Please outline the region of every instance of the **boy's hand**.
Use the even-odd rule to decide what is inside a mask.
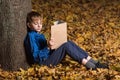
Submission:
[[[50,48],[55,44],[54,39],[55,38],[51,38],[49,42]]]

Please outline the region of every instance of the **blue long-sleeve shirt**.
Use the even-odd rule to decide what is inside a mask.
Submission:
[[[50,50],[48,49],[47,42],[44,35],[36,32],[37,31],[29,31],[27,34],[26,38],[25,39],[24,43],[26,50],[28,53],[26,53],[32,56],[35,63],[40,63],[46,59],[48,58]]]

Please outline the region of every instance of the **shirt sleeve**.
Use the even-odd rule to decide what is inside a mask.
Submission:
[[[47,52],[48,54],[48,51],[46,47],[41,49],[40,48],[40,47],[37,42],[34,35],[31,35],[30,37],[31,51],[32,54],[35,62],[39,62],[42,61],[48,57]]]

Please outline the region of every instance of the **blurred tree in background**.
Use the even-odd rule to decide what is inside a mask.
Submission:
[[[1,29],[0,34],[0,64],[3,69],[8,70],[18,70],[20,67],[25,68],[27,66],[25,54],[24,52],[23,41],[26,34],[26,15],[28,11],[31,11],[31,1],[29,0],[0,0],[0,31]]]

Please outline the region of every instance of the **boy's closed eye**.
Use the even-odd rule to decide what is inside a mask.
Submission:
[[[42,23],[34,22],[32,23],[35,25],[42,25]]]

